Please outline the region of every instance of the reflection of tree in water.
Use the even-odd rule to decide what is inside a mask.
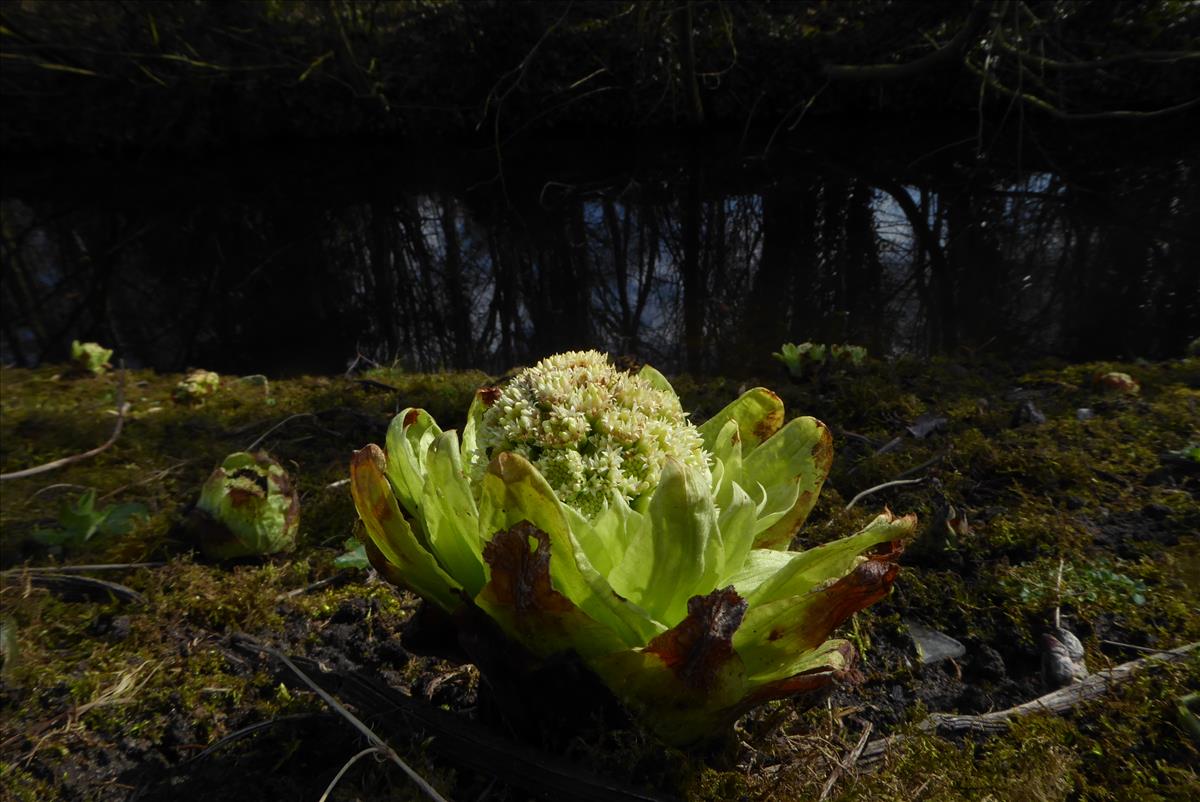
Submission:
[[[874,351],[1171,356],[1200,331],[1195,159],[1186,124],[1196,107],[1187,14],[1166,3],[978,3],[958,9],[880,2],[847,4],[645,3],[629,14],[613,3],[443,4],[134,4],[154,25],[130,26],[107,4],[34,4],[6,9],[3,146],[22,157],[3,199],[3,358],[62,358],[72,338],[101,339],[130,360],[168,368],[196,364],[229,370],[334,370],[358,354],[419,369],[477,366],[498,370],[568,347],[597,346],[681,369],[736,372],[769,367],[769,353],[785,340],[861,343]],[[447,42],[470,43],[471,69],[448,57]],[[386,134],[421,146],[363,144]],[[299,142],[316,136],[341,137],[309,148]],[[116,165],[95,152],[129,154]]]
[[[6,203],[5,341],[13,358],[31,360],[79,334],[117,345],[127,357],[170,368],[196,363],[237,370],[268,363],[283,369],[335,369],[356,352],[420,369],[478,366],[500,369],[572,346],[596,346],[669,364],[730,371],[760,366],[782,340],[852,341],[876,352],[990,348],[999,352],[1163,355],[1180,351],[1196,321],[1195,189],[1190,168],[1169,166],[1113,171],[1098,189],[1084,189],[1053,175],[1035,174],[1018,183],[988,177],[941,186],[874,186],[867,179],[812,174],[772,180],[754,192],[694,198],[686,176],[569,192],[517,210],[491,194],[381,193],[334,208],[322,208],[319,198],[257,198],[166,207],[74,208],[58,202]],[[688,303],[698,308],[696,339],[688,340]],[[913,231],[913,212],[928,230],[926,247]],[[905,209],[888,190],[906,194]]]

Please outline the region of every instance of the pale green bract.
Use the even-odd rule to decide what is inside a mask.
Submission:
[[[575,352],[552,357],[519,374],[504,389],[486,388],[478,392],[461,435],[441,429],[423,409],[405,409],[391,422],[385,450],[371,444],[355,454],[351,467],[352,495],[365,526],[367,554],[381,574],[450,614],[481,611],[537,658],[572,651],[663,740],[680,745],[709,736],[758,703],[821,691],[850,667],[855,652],[848,642],[828,637],[850,615],[886,595],[896,574],[900,542],[911,535],[916,519],[883,513],[857,534],[800,552],[786,550],[813,506],[832,462],[831,436],[823,423],[805,416],[784,423],[783,402],[766,388],[751,389],[697,428],[688,422],[667,379],[648,366],[635,375],[618,372],[597,352]]]

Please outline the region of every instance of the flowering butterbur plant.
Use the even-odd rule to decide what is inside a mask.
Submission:
[[[849,668],[855,654],[849,642],[828,638],[848,616],[886,595],[896,574],[901,541],[911,535],[916,519],[884,513],[857,534],[802,552],[786,550],[814,504],[832,461],[831,437],[823,423],[805,416],[786,423],[780,398],[762,387],[749,391],[697,428],[688,421],[667,379],[648,366],[635,375],[619,372],[598,352],[574,352],[551,357],[520,373],[505,387],[478,391],[462,435],[444,430],[422,409],[404,409],[390,425],[385,450],[371,444],[355,454],[351,465],[352,495],[367,532],[367,553],[380,573],[453,616],[482,611],[537,659],[572,651],[633,711],[666,741],[681,745],[708,736],[762,702],[821,690]]]

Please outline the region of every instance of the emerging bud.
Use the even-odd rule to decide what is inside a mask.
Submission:
[[[185,403],[202,402],[204,398],[215,393],[220,388],[220,377],[217,373],[201,369],[191,369],[176,386],[173,392],[173,396],[176,401]]]
[[[71,349],[72,362],[77,370],[98,376],[103,374],[107,369],[111,368],[109,361],[113,354],[113,350],[107,349],[95,342],[81,343],[77,341],[73,341]]]
[[[205,519],[200,527],[201,547],[206,555],[215,559],[231,559],[250,556],[259,556],[290,551],[294,548],[299,521],[299,504],[298,495],[287,473],[280,464],[263,451],[253,453],[239,452],[229,455],[203,485],[196,510]]]

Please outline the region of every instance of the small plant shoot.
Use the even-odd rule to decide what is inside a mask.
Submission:
[[[270,555],[294,550],[299,523],[300,506],[297,492],[284,468],[266,453],[239,452],[229,455],[204,483],[195,511],[202,521],[198,528],[201,549],[208,557],[221,560]]]
[[[103,347],[97,343],[91,342],[82,343],[77,340],[72,342],[71,349],[71,358],[73,366],[77,371],[95,376],[101,375],[111,368],[110,360],[113,354],[112,350]]]

